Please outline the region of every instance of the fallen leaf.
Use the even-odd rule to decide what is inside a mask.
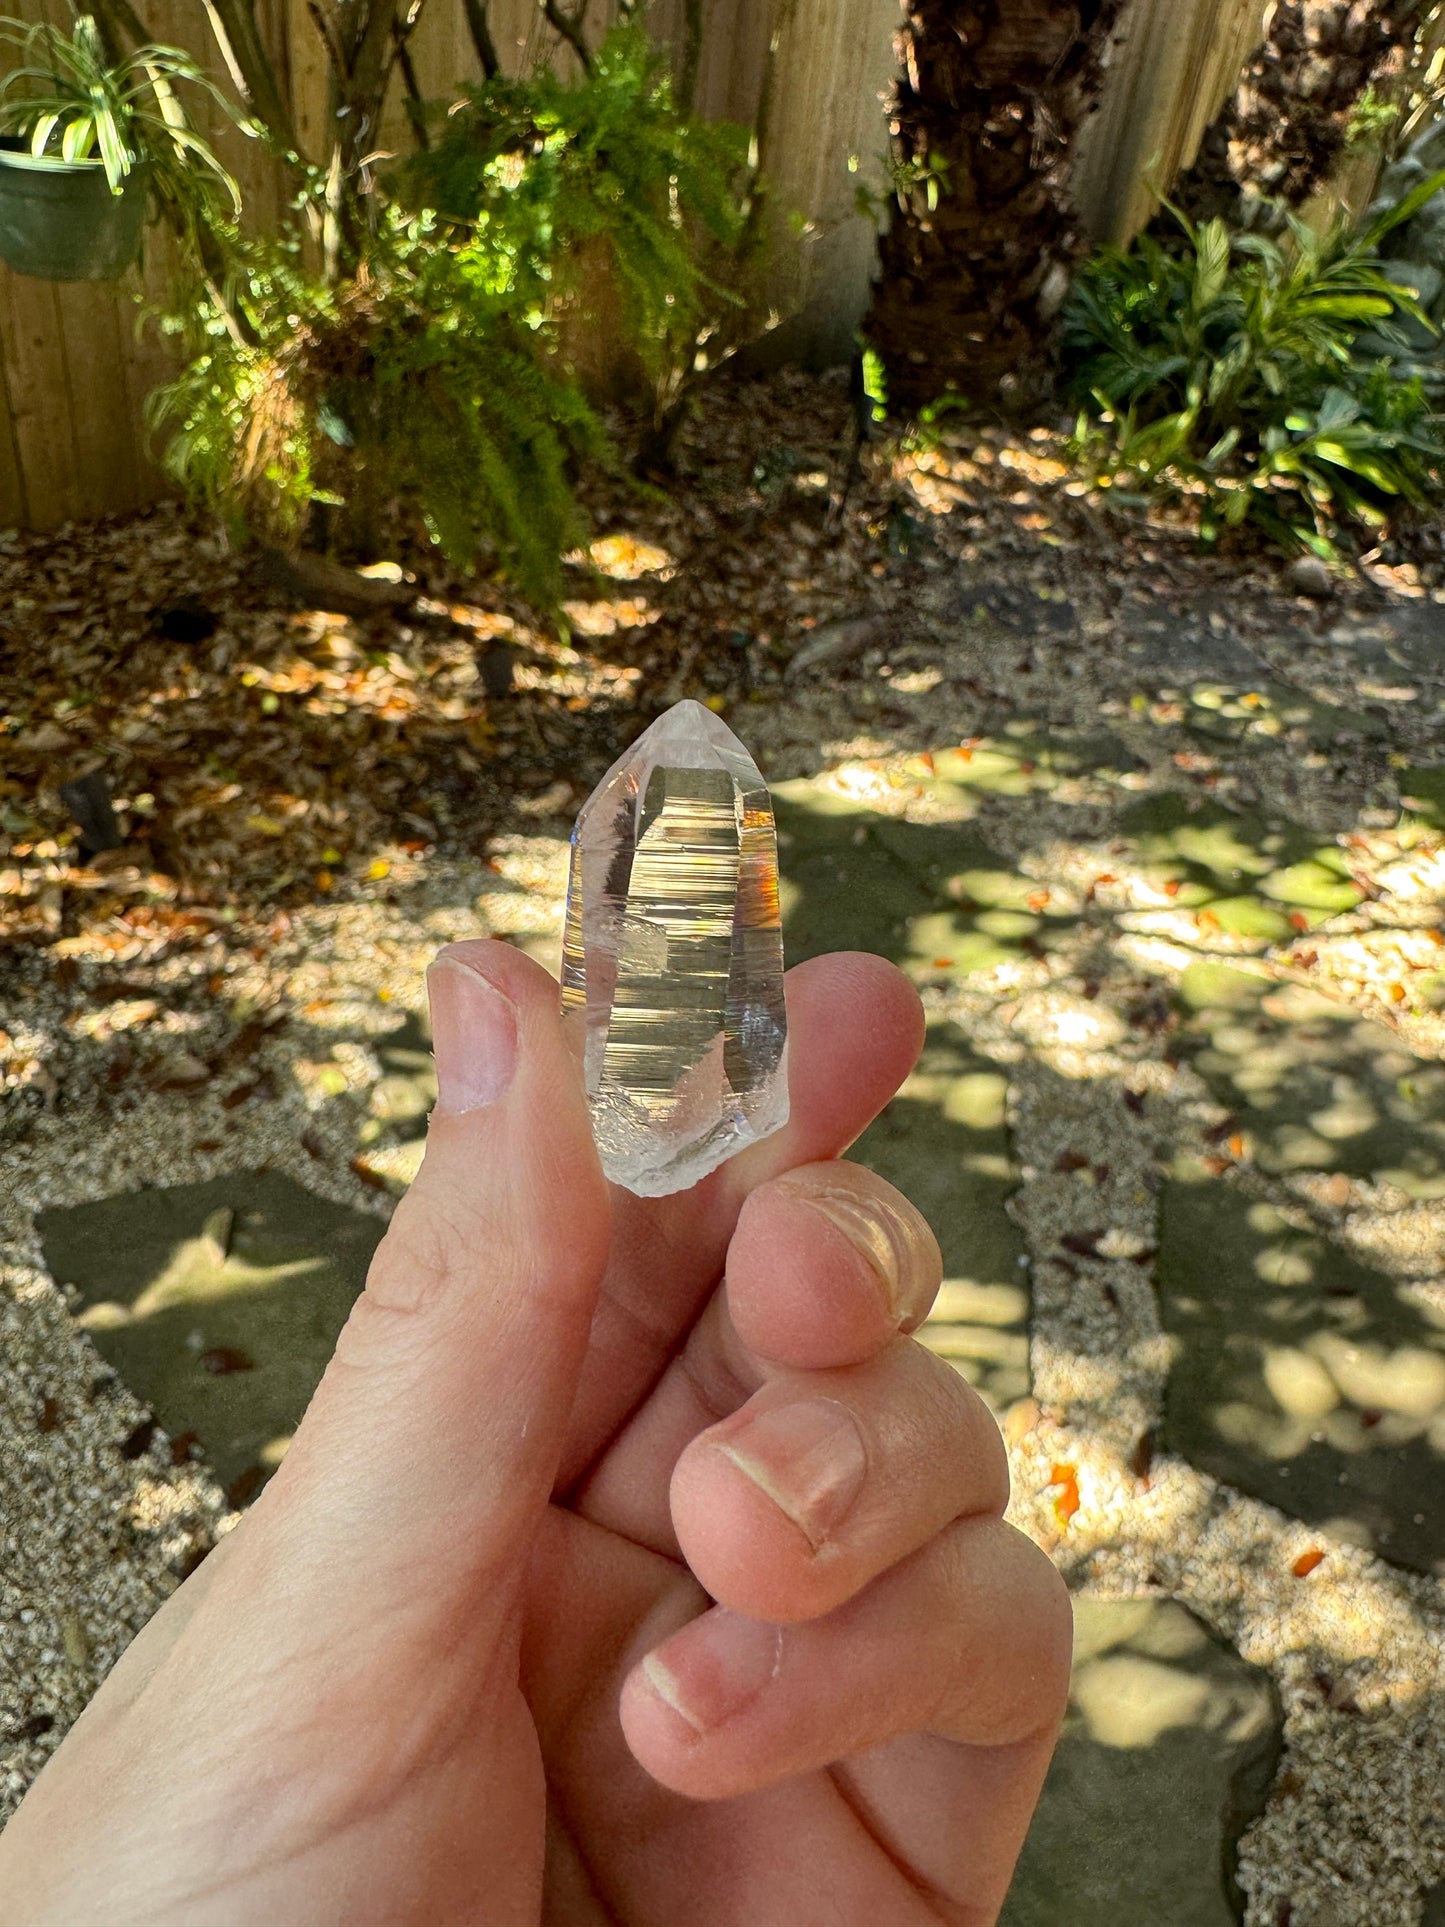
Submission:
[[[258,1465],[253,1465],[244,1469],[226,1489],[227,1502],[235,1509],[242,1509],[255,1497],[265,1479],[265,1471]]]
[[[122,1457],[128,1460],[135,1460],[142,1456],[151,1444],[156,1428],[156,1420],[151,1416],[137,1424],[132,1430],[120,1443],[118,1448]]]
[[[212,1375],[226,1375],[253,1370],[253,1361],[244,1351],[230,1347],[214,1347],[201,1352],[197,1361],[202,1370]]]
[[[1064,1234],[1059,1241],[1063,1248],[1077,1255],[1093,1257],[1098,1256],[1099,1241],[1105,1236],[1104,1228],[1095,1230]]]

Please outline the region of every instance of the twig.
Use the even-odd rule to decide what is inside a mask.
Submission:
[[[539,0],[543,14],[556,33],[572,48],[585,74],[590,76],[592,72],[592,59],[581,30],[587,11],[587,0],[581,0],[571,15],[564,13],[559,0]]]
[[[748,172],[747,210],[737,248],[739,264],[750,263],[763,239],[763,216],[766,188],[762,177],[770,138],[776,78],[782,41],[796,9],[797,0],[778,0],[753,123]]]
[[[485,0],[462,0],[469,31],[485,77],[489,81],[497,78],[501,71],[501,65],[490,29]]]
[[[394,59],[401,72],[406,94],[406,112],[419,148],[426,152],[431,146],[422,111],[424,101],[407,44],[408,32],[400,24],[393,22],[393,32],[395,40]]]
[[[334,70],[338,82],[349,78],[349,65],[333,25],[323,12],[317,0],[306,0],[307,9],[322,41],[330,64]]]
[[[678,82],[678,102],[681,112],[686,115],[692,114],[695,104],[705,27],[705,0],[684,0],[683,50]]]
[[[391,47],[379,85],[379,99],[384,100],[393,67],[400,68],[406,97],[403,105],[419,149],[428,150],[430,145],[422,111],[424,100],[410,54],[408,43],[419,21],[426,0],[409,0],[404,17],[398,18],[393,10],[391,20]]]

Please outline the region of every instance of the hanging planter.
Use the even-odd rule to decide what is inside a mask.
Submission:
[[[173,47],[146,45],[122,54],[105,39],[92,15],[79,14],[69,34],[51,25],[0,17],[0,45],[18,50],[21,62],[0,76],[0,256],[22,274],[63,281],[117,279],[136,260],[150,204],[183,230],[240,212],[238,190],[208,144],[192,127],[176,90],[179,82],[202,92],[238,117],[189,55]]]
[[[147,188],[143,170],[132,167],[117,193],[112,191],[102,160],[65,161],[54,155],[30,153],[28,143],[12,135],[0,138],[0,257],[17,273],[58,281],[96,281],[116,279],[136,260],[145,221]]]

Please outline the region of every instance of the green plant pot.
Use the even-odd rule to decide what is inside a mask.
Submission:
[[[141,168],[131,171],[119,196],[111,193],[101,161],[67,163],[51,156],[34,157],[18,137],[0,137],[0,255],[15,272],[50,280],[106,280],[118,278],[137,257],[146,213],[146,182]]]

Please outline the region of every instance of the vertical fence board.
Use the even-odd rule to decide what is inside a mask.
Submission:
[[[51,527],[74,517],[78,511],[79,483],[76,466],[69,380],[54,289],[50,284],[0,269],[0,339],[4,349],[16,447],[23,479],[27,522],[34,527]]]
[[[760,160],[773,195],[774,264],[769,275],[769,293],[781,313],[791,315],[770,344],[770,354],[820,366],[846,359],[854,352],[854,333],[867,305],[875,254],[875,225],[858,207],[859,187],[880,188],[887,137],[881,104],[893,74],[893,35],[898,21],[895,0],[792,0],[779,44],[767,144]],[[801,238],[791,232],[797,218],[807,222]],[[797,138],[800,128],[811,130],[807,141]]]
[[[133,303],[107,286],[81,282],[56,285],[55,300],[60,322],[60,340],[68,375],[67,393],[75,458],[75,493],[72,514],[83,517],[128,512],[138,505],[135,426],[126,379],[129,340],[121,325],[119,309],[123,303],[128,315]]]
[[[1116,36],[1100,106],[1082,133],[1072,181],[1074,200],[1086,229],[1096,241],[1124,242],[1146,224],[1158,203],[1157,186],[1165,186],[1195,158],[1202,135],[1235,86],[1244,63],[1263,36],[1268,0],[1130,0]]]
[[[16,376],[8,351],[8,318],[0,289],[0,528],[25,527],[30,521],[23,472],[17,440],[11,394],[16,384]],[[0,269],[0,280],[4,277],[5,270]]]

